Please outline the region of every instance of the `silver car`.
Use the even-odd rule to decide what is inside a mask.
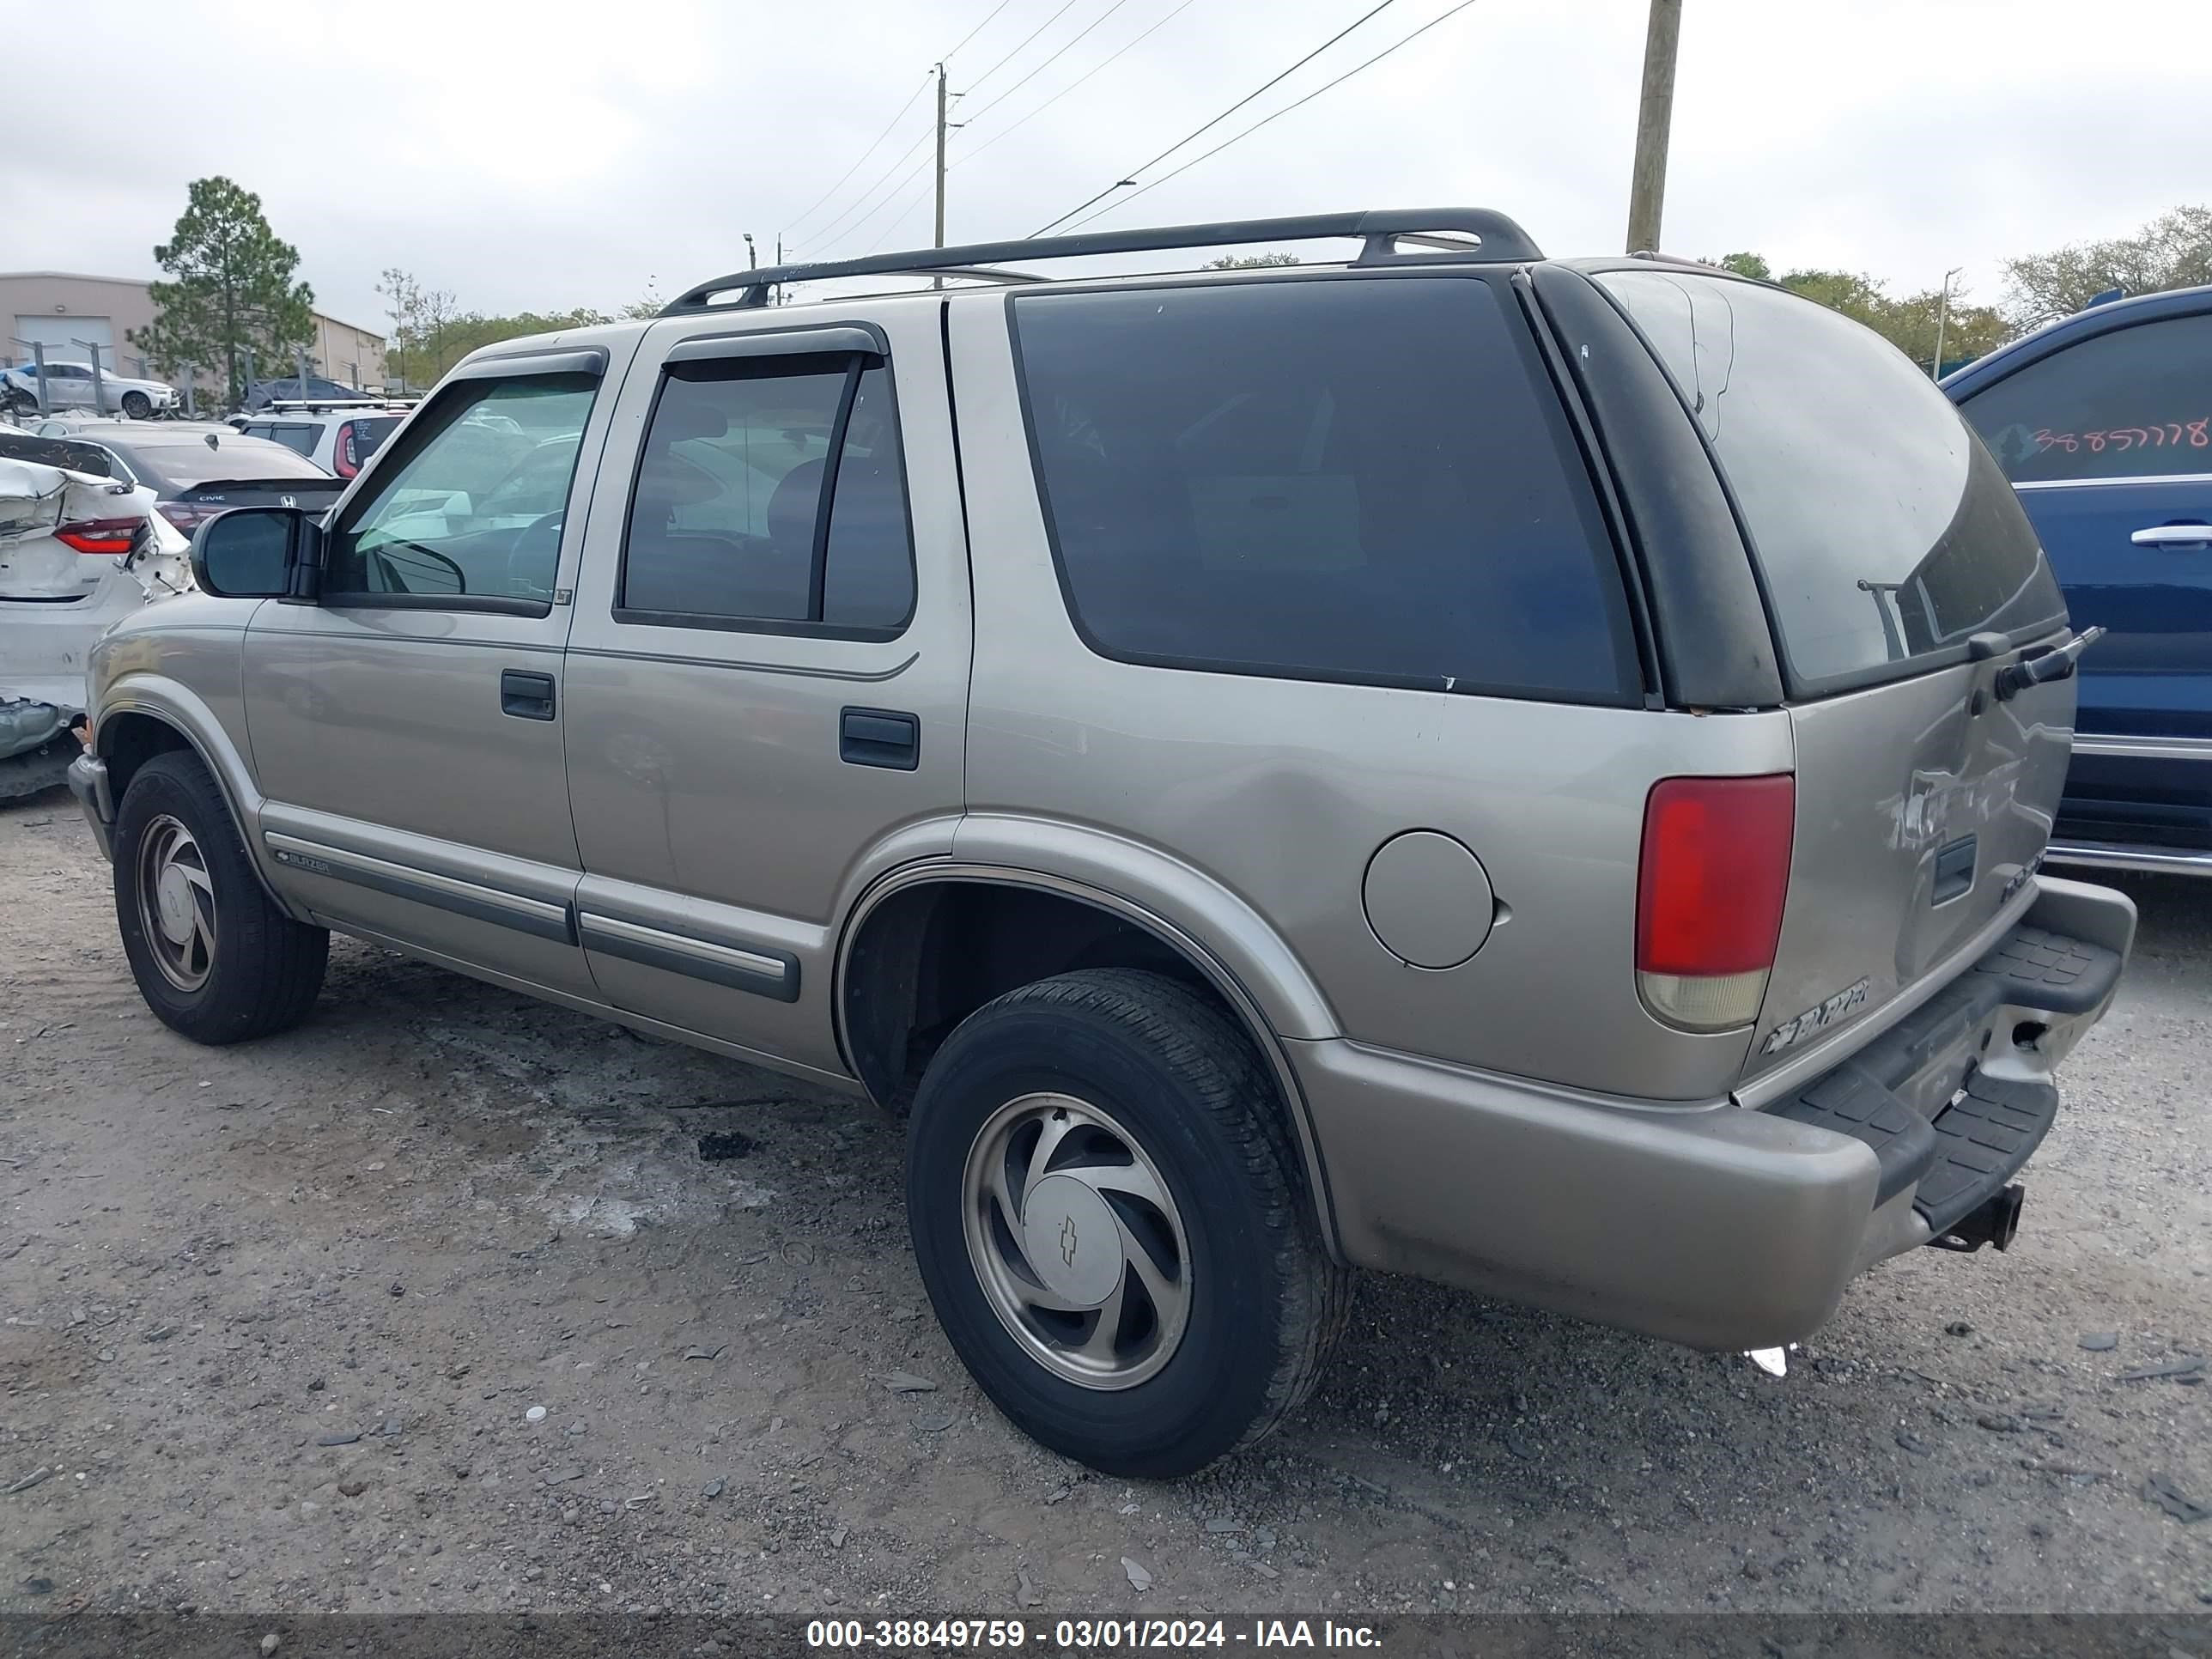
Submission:
[[[992,1400],[1041,1442],[1109,1472],[1185,1473],[1266,1432],[1306,1394],[1343,1322],[1351,1268],[1413,1273],[1713,1350],[1781,1346],[1820,1327],[1863,1269],[1921,1245],[2004,1248],[2020,1217],[2019,1173],[2058,1111],[2055,1070],[2113,996],[2135,926],[2128,899],[2038,869],[2068,763],[2079,638],[2010,488],[1938,391],[1871,332],[1776,288],[1661,259],[1548,260],[1502,215],[1462,209],[1180,227],[732,274],[646,319],[502,343],[465,361],[356,478],[331,517],[248,508],[199,530],[196,592],[126,622],[95,653],[93,747],[71,778],[113,860],[118,921],[139,988],[161,1019],[204,1042],[268,1036],[309,1013],[333,928],[602,1018],[869,1098],[908,1121],[908,1211],[918,1271],[951,1341]],[[1328,237],[1363,240],[1350,264],[1047,281],[996,263]],[[833,278],[947,272],[945,290],[853,294]],[[772,307],[777,283],[826,297]]]
[[[96,394],[99,412],[121,414],[139,421],[182,406],[178,389],[162,381],[119,375],[102,368],[96,379],[89,363],[49,360],[44,366],[45,406],[48,410],[94,410]],[[0,369],[0,393],[9,406],[27,413],[40,410],[40,374],[32,363]]]

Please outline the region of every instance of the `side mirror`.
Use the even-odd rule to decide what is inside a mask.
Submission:
[[[312,603],[319,595],[323,558],[324,531],[317,518],[299,508],[265,507],[233,508],[202,524],[193,534],[190,566],[199,590],[220,597],[291,599]]]

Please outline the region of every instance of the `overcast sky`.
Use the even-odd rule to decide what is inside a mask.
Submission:
[[[483,312],[615,306],[744,264],[749,230],[766,262],[781,231],[793,257],[834,257],[930,241],[925,76],[948,50],[954,106],[948,240],[1023,235],[1115,181],[1358,18],[1376,0],[645,0],[645,3],[167,0],[0,1],[15,86],[0,155],[0,265],[149,276],[192,178],[221,172],[258,193],[325,312],[380,327],[378,271],[394,264]],[[1842,265],[1920,289],[1960,264],[1977,298],[1996,299],[2003,257],[2130,231],[2166,207],[2209,198],[2204,144],[2212,9],[2207,0],[2126,0],[2124,28],[2070,0],[1686,0],[1663,246],[1691,256],[1754,248],[1778,265]],[[1551,252],[1616,252],[1624,232],[1645,0],[1475,0],[1400,52],[1097,223],[1103,228],[1387,205],[1488,204],[1514,214]],[[1146,173],[1146,183],[1446,13],[1458,0],[1394,0],[1320,59]],[[813,206],[919,90],[890,134],[823,207]],[[1158,30],[1062,98],[1057,94],[1158,22]]]

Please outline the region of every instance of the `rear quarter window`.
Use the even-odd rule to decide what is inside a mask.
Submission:
[[[1070,614],[1091,648],[1119,660],[1218,672],[1384,684],[1573,701],[1624,702],[1641,694],[1617,559],[1559,408],[1520,317],[1488,283],[1462,277],[1268,281],[1021,297],[1012,302],[1024,397],[1048,523]]]
[[[1626,311],[1664,365],[1711,448],[1747,533],[1792,690],[1802,696],[1915,672],[1962,658],[1970,635],[1990,630],[2029,639],[2063,617],[2063,602],[2033,532],[1996,462],[1925,374],[1872,332],[1818,304],[1757,283],[1655,268],[1599,274],[1595,279]]]

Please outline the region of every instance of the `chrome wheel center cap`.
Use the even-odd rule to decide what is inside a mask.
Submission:
[[[1024,1249],[1028,1260],[1050,1291],[1086,1307],[1103,1303],[1121,1282],[1126,1261],[1118,1224],[1109,1206],[1091,1185],[1068,1176],[1049,1176],[1038,1182],[1024,1206]]]
[[[156,896],[160,925],[165,936],[173,943],[182,944],[191,937],[194,921],[194,906],[191,884],[180,868],[173,864],[163,869],[158,879]]]

